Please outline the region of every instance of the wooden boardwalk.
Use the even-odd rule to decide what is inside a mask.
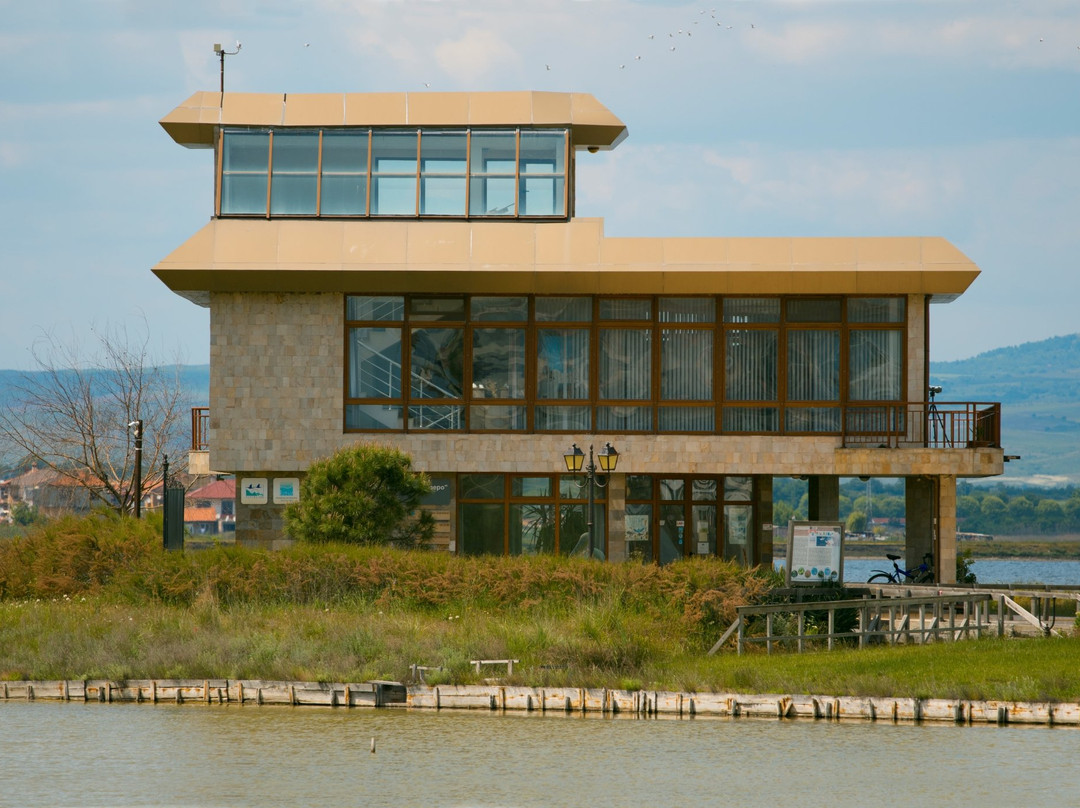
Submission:
[[[148,704],[259,705],[317,706],[335,708],[398,708],[403,709],[519,711],[541,714],[687,718],[696,717],[882,721],[894,723],[945,722],[956,724],[1017,724],[1080,727],[1080,703],[1052,703],[768,694],[764,695],[577,688],[539,688],[496,685],[408,685],[398,682],[328,683],[211,679],[203,680],[79,680],[7,682],[0,684],[0,701],[51,700],[106,703],[135,702]]]

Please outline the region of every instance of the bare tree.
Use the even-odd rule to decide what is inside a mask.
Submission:
[[[94,340],[84,346],[75,336],[66,341],[47,331],[34,345],[33,355],[37,370],[23,374],[12,390],[13,405],[0,411],[0,439],[29,459],[56,472],[93,501],[127,514],[132,511],[139,495],[161,482],[164,454],[169,454],[172,468],[179,472],[186,459],[184,434],[189,410],[181,379],[179,362],[169,366],[151,364],[149,330],[145,321],[135,334],[124,327],[94,332]],[[140,492],[135,490],[135,429],[132,423],[143,420]]]

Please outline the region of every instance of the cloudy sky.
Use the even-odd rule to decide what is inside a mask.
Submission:
[[[82,342],[93,330],[149,323],[156,351],[189,363],[208,362],[208,313],[167,291],[149,269],[208,221],[212,198],[211,154],[177,147],[156,122],[196,90],[217,90],[219,78],[213,43],[244,46],[226,61],[226,90],[257,92],[540,90],[590,92],[629,125],[630,137],[613,152],[578,157],[578,215],[604,217],[607,235],[764,236],[940,235],[952,241],[984,270],[961,300],[933,308],[933,359],[963,358],[986,350],[1080,330],[1080,1],[862,0],[682,3],[671,0],[384,0],[0,0],[0,368],[34,368],[32,349],[44,332]]]

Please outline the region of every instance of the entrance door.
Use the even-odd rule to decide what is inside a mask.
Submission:
[[[689,477],[655,477],[651,475],[628,475],[626,503],[626,552],[629,559],[666,564],[681,558],[718,555],[748,565],[752,556],[753,519],[750,501],[752,482],[750,477],[697,476]]]

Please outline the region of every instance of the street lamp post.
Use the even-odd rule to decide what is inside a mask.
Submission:
[[[569,453],[563,455],[567,470],[574,474],[584,471],[585,480],[576,484],[580,487],[588,486],[587,522],[589,542],[588,557],[592,559],[596,545],[595,536],[594,507],[594,489],[597,485],[602,488],[607,486],[608,482],[600,482],[597,474],[598,468],[594,461],[593,444],[589,449],[588,465],[584,465],[585,453],[574,443]],[[619,454],[610,443],[606,443],[597,455],[600,471],[605,474],[612,472],[616,469]]]
[[[135,494],[134,501],[134,516],[137,520],[141,518],[142,461],[143,441],[143,419],[136,419],[128,424],[128,428],[134,428],[134,462],[133,485]]]

